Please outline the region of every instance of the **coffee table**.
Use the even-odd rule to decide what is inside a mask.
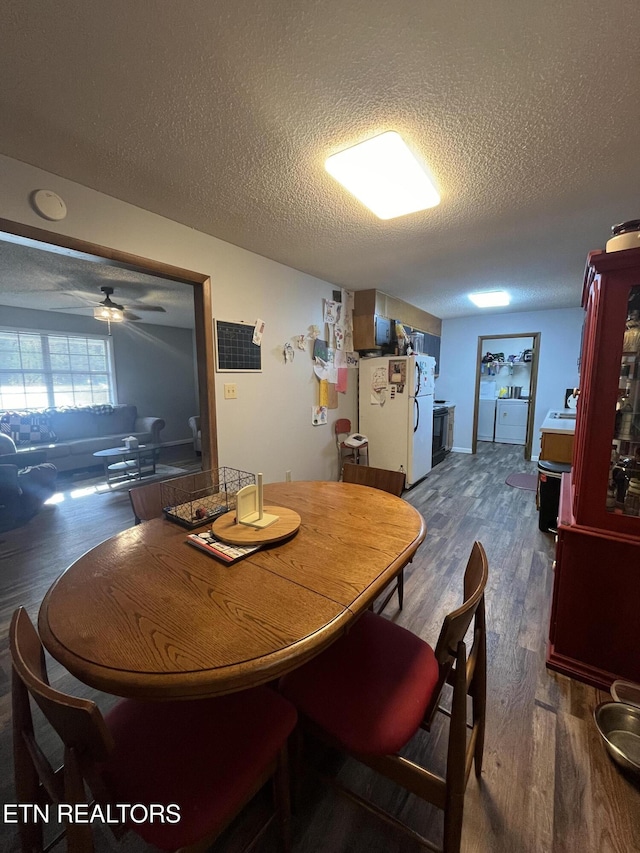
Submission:
[[[110,448],[95,452],[93,456],[102,460],[104,464],[105,474],[107,484],[123,478],[134,479],[142,479],[143,475],[156,474],[156,465],[161,445],[157,444],[143,444],[131,449],[124,447]]]

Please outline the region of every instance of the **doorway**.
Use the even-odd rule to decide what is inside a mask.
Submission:
[[[524,444],[524,459],[531,460],[540,339],[540,332],[505,335],[479,336],[477,352],[472,447],[472,453],[476,453],[478,440],[517,444]]]
[[[204,470],[218,467],[218,458],[214,378],[212,373],[214,352],[210,277],[206,275],[63,235],[57,234],[38,228],[0,218],[0,240],[21,244],[30,247],[98,263],[131,270],[176,282],[192,289],[193,293],[198,390],[200,408],[202,443],[202,466]]]

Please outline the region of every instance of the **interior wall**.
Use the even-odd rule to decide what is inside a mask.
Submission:
[[[161,436],[163,442],[173,442],[192,438],[187,419],[197,411],[198,398],[193,366],[193,331],[187,329],[136,323],[112,324],[112,343],[115,379],[117,388],[117,403],[135,404],[140,416],[162,417],[166,424]],[[58,312],[16,308],[2,306],[0,310],[0,325],[9,328],[85,334],[105,334],[106,325],[91,318]]]
[[[442,320],[441,375],[436,381],[436,397],[456,403],[454,446],[453,451],[471,452],[478,337],[493,335],[507,336],[512,334],[541,332],[532,450],[532,458],[537,460],[540,450],[540,428],[549,409],[563,409],[565,389],[578,386],[578,373],[577,362],[579,357],[584,313],[580,307],[536,312],[486,315]],[[577,279],[581,277],[581,270],[576,270]]]
[[[297,351],[293,363],[284,364],[283,347],[293,336],[306,333],[312,323],[322,328],[323,298],[332,298],[333,285],[85,187],[0,155],[0,213],[1,217],[209,275],[212,280],[213,315],[222,320],[255,322],[259,317],[266,323],[263,341],[262,370],[261,374],[215,374],[220,464],[263,473],[266,482],[282,480],[289,469],[294,479],[337,479],[338,467],[332,425],[341,416],[357,424],[357,371],[350,370],[347,394],[339,394],[339,409],[329,411],[328,425],[312,426],[311,409],[318,401],[318,388],[310,352]],[[60,222],[48,222],[37,215],[28,204],[31,191],[41,188],[55,191],[65,200],[69,214]],[[223,383],[234,382],[237,386],[237,400],[224,400]]]

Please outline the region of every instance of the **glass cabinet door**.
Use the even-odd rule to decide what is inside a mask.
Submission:
[[[640,285],[630,288],[629,295],[620,369],[614,431],[612,439],[610,472],[606,503],[606,511],[629,516],[640,516]]]

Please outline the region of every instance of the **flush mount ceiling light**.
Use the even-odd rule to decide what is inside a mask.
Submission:
[[[351,193],[381,219],[390,219],[436,206],[440,201],[440,197],[421,163],[416,159],[400,135],[394,131],[388,131],[331,156],[325,162],[325,169]]]
[[[492,292],[469,294],[469,299],[476,305],[481,308],[494,307],[509,305],[510,301],[510,298],[508,293],[504,291],[494,291]]]

